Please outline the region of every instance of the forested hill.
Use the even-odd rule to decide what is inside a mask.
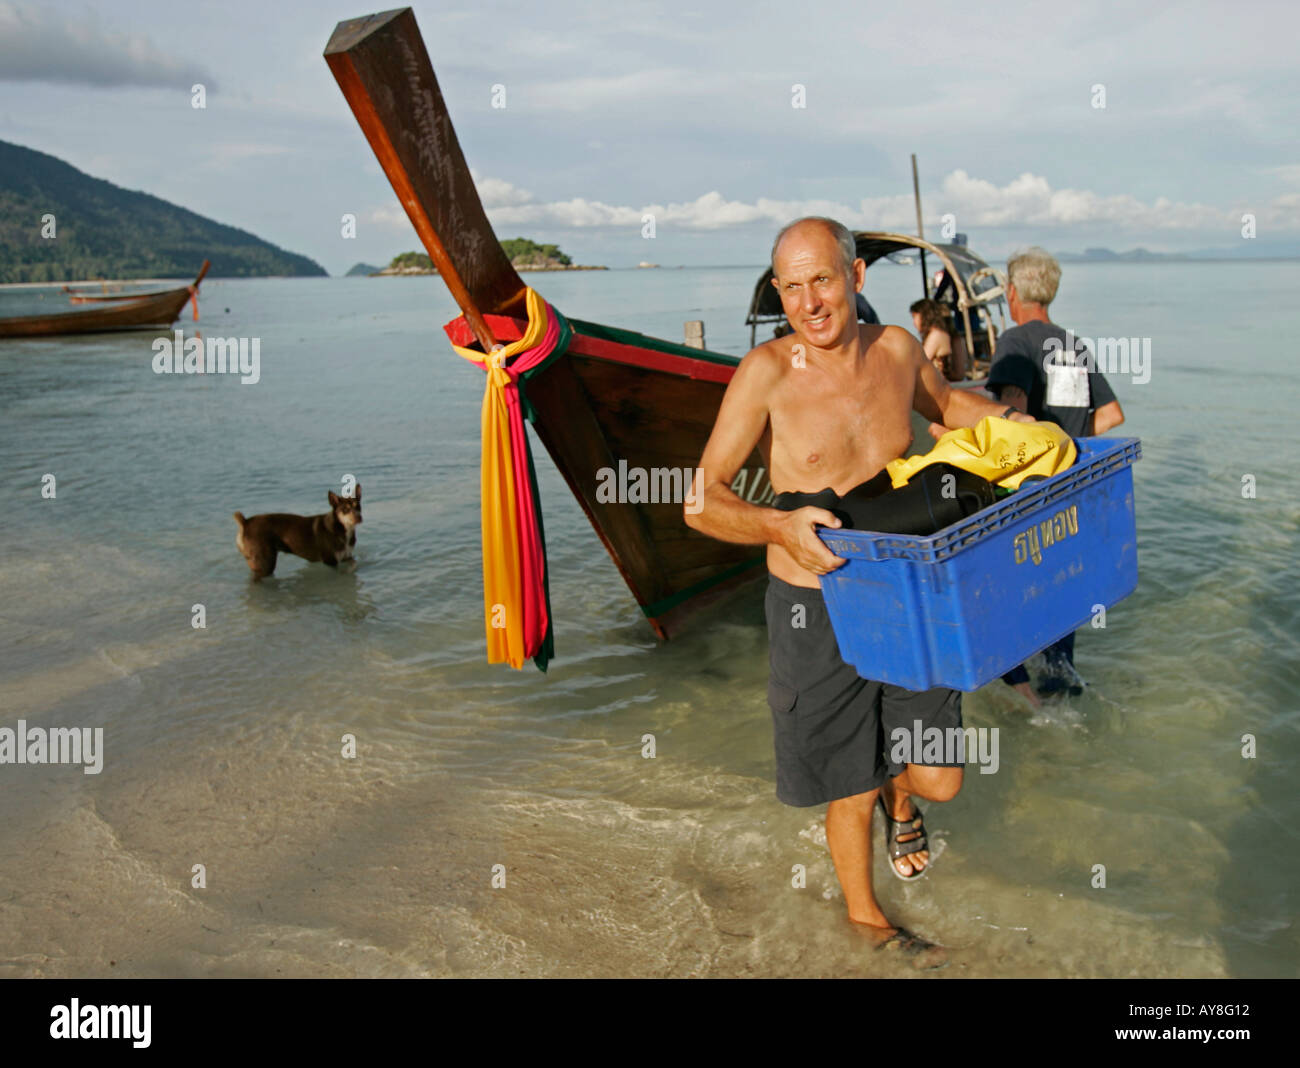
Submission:
[[[328,272],[308,258],[282,250],[245,231],[218,223],[148,194],[126,190],[85,174],[53,156],[0,140],[0,282],[34,282],[104,278],[189,278],[195,275],[204,259],[210,259],[212,277],[263,276],[322,276]],[[54,215],[54,238],[42,237],[44,215]]]

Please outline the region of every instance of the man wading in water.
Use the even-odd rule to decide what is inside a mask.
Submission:
[[[887,920],[875,899],[871,875],[871,819],[878,799],[885,813],[895,873],[902,879],[919,878],[929,861],[924,825],[912,795],[934,801],[949,801],[962,788],[961,766],[889,765],[889,740],[894,727],[960,727],[961,693],[946,688],[917,692],[860,678],[841,658],[822,598],[819,577],[842,565],[814,533],[817,526],[840,527],[831,511],[813,506],[786,511],[746,503],[730,490],[731,480],[761,441],[774,492],[816,492],[828,486],[841,496],[875,476],[910,447],[912,409],[947,428],[972,426],[989,414],[1032,423],[1030,417],[966,391],[951,389],[910,334],[900,327],[858,324],[854,300],[866,274],[850,231],[832,220],[806,217],[783,228],[772,247],[773,277],[793,332],[759,346],[744,356],[729,385],[700,465],[696,495],[704,507],[684,520],[696,530],[727,542],[766,545],[769,585],[766,601],[770,651],[769,704],[773,715],[778,800],[797,807],[827,804],[826,837],[852,924],[875,945],[903,951],[921,968],[946,964],[947,952]]]

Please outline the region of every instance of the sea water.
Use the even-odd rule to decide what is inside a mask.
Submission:
[[[659,644],[544,449],[533,438],[549,548],[557,656],[546,674],[485,664],[478,497],[480,371],[453,354],[440,328],[457,311],[438,278],[205,281],[198,325],[183,315],[185,334],[258,339],[260,376],[154,373],[151,333],[0,342],[0,439],[6,512],[0,559],[0,729],[103,731],[99,773],[71,763],[0,763],[0,976],[838,976],[894,974],[849,936],[818,809],[791,809],[776,802],[761,587],[713,608],[679,639]],[[1300,758],[1300,500],[1294,455],[1298,263],[1067,265],[1053,317],[1080,336],[1148,339],[1149,376],[1110,375],[1145,457],[1134,468],[1141,580],[1136,593],[1078,635],[1077,662],[1089,691],[1033,710],[1000,682],[964,698],[966,725],[1000,732],[998,772],[970,775],[956,800],[927,807],[933,871],[910,885],[891,878],[875,826],[875,883],[888,916],[954,949],[948,974],[999,976],[1281,976],[1297,974],[1297,762]],[[684,320],[703,319],[710,348],[741,355],[749,346],[743,319],[760,267],[535,274],[527,279],[566,314],[679,340]],[[348,474],[364,487],[355,564],[336,571],[283,555],[274,578],[254,585],[234,543],[233,511],[320,513]],[[879,265],[868,274],[868,293],[884,320],[907,324],[919,269]]]

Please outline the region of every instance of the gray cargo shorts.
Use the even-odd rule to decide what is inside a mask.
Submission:
[[[943,687],[920,692],[862,678],[842,659],[820,589],[798,587],[770,575],[765,605],[769,637],[768,701],[773,716],[777,799],[794,807],[812,806],[874,790],[904,770],[904,765],[889,763],[890,740],[896,727],[912,732],[918,719],[922,727],[957,728],[961,726],[961,692]]]

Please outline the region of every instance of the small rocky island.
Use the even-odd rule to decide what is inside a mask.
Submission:
[[[554,244],[538,244],[524,238],[502,240],[501,245],[516,271],[608,270],[606,266],[577,265]],[[412,251],[396,255],[388,266],[374,272],[373,276],[415,275],[438,274],[427,254]]]

